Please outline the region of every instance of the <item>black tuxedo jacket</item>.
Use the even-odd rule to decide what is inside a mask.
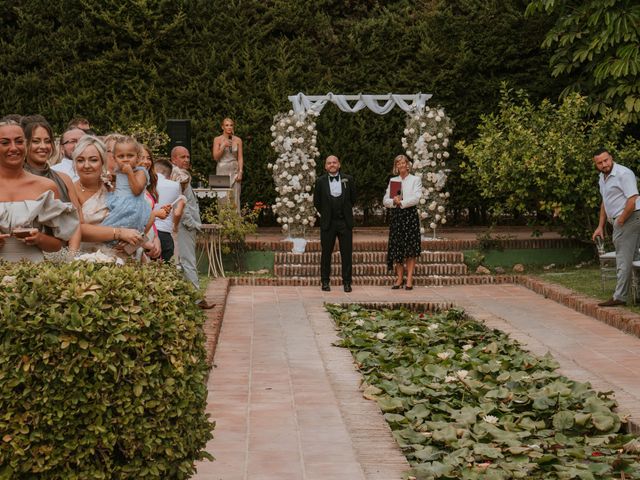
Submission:
[[[314,205],[320,216],[320,224],[321,230],[328,230],[332,224],[331,196],[330,192],[328,174],[325,173],[316,180],[314,192]],[[340,173],[340,181],[342,182],[343,202],[343,213],[346,224],[348,228],[353,228],[353,206],[356,201],[356,189],[355,182],[352,176]]]

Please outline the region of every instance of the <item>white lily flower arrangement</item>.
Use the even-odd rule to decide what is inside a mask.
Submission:
[[[427,106],[422,110],[408,115],[402,143],[407,155],[413,163],[415,175],[421,177],[423,186],[422,197],[418,205],[421,223],[421,234],[426,234],[427,228],[433,231],[433,238],[436,239],[436,229],[447,223],[446,214],[446,206],[450,193],[445,191],[447,177],[450,171],[445,164],[450,155],[446,149],[449,144],[449,137],[453,131],[453,123],[441,107],[432,108]]]
[[[311,110],[297,115],[291,110],[286,113],[280,113],[275,116],[271,129],[273,140],[271,145],[279,156],[275,163],[266,165],[272,172],[278,198],[272,207],[283,232],[294,238],[304,238],[306,229],[313,226],[316,218],[314,212],[312,190],[316,180],[315,167],[319,152],[316,143],[317,136],[316,119],[319,113]]]

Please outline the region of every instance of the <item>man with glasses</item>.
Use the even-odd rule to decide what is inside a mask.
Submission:
[[[81,137],[85,135],[85,133],[81,128],[73,127],[66,130],[62,135],[60,143],[62,149],[63,157],[60,163],[56,164],[51,167],[53,171],[61,172],[69,175],[74,182],[78,180],[79,178],[75,171],[74,165],[71,159],[71,155]]]

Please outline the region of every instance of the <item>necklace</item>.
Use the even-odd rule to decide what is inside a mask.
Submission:
[[[99,188],[99,187],[94,189],[90,189],[90,188],[84,186],[81,181],[78,180],[78,182],[80,186],[82,192],[88,191],[91,192],[96,192]]]

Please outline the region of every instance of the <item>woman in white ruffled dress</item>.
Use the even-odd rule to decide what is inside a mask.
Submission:
[[[36,262],[43,260],[44,256],[43,252],[54,252],[60,250],[64,242],[71,238],[79,226],[78,213],[73,204],[62,202],[59,198],[58,188],[52,180],[29,173],[23,169],[26,153],[26,140],[22,127],[14,121],[0,122],[0,258],[10,261],[30,260]]]

